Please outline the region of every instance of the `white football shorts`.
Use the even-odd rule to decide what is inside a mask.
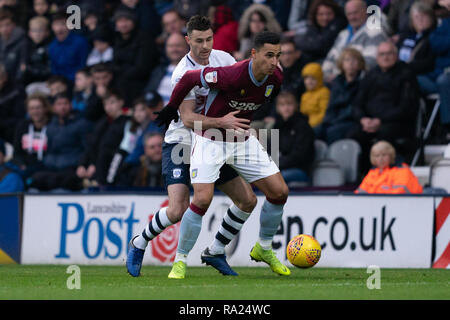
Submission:
[[[279,172],[279,168],[268,154],[256,137],[252,135],[245,141],[239,142],[232,142],[214,141],[208,138],[192,133],[191,157],[190,171],[191,183],[214,183],[219,177],[219,171],[223,164],[227,163],[237,171],[247,182],[251,183],[257,180],[270,176]]]

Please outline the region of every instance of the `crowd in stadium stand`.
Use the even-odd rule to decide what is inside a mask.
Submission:
[[[397,162],[407,166],[417,148],[417,120],[420,101],[431,103],[427,97],[436,93],[440,98],[439,117],[433,128],[434,142],[444,144],[450,143],[450,0],[150,0],[0,0],[0,192],[67,190],[77,191],[92,187],[162,187],[161,158],[164,131],[156,125],[154,112],[161,110],[170,98],[172,71],[189,49],[185,40],[187,20],[197,14],[209,16],[214,32],[214,48],[229,52],[238,61],[249,58],[254,35],[263,30],[277,31],[282,37],[280,62],[285,76],[278,98],[257,110],[252,124],[253,128],[279,129],[280,149],[279,167],[287,182],[311,183],[311,170],[314,159],[314,141],[320,139],[329,145],[338,140],[350,138],[358,142],[362,150],[358,185],[371,168],[370,149],[379,140],[387,141],[395,148]],[[72,29],[67,27],[78,18],[66,8],[75,4],[81,9],[80,25]],[[13,148],[7,160],[5,144]]]

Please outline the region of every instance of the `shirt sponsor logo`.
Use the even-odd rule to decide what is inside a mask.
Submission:
[[[250,102],[239,102],[232,100],[229,102],[229,106],[234,109],[243,110],[257,110],[261,105],[262,104],[257,104]]]

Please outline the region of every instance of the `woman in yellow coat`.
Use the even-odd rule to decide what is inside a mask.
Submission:
[[[330,91],[323,83],[323,75],[321,65],[317,63],[308,63],[302,70],[302,76],[304,80],[306,91],[301,97],[300,108],[300,112],[309,117],[309,125],[314,128],[321,124],[325,115],[330,96]]]
[[[417,178],[405,163],[398,166],[394,166],[395,158],[395,150],[391,144],[385,141],[379,141],[372,146],[370,154],[370,159],[372,164],[375,168],[371,169],[365,177],[357,190],[354,193],[397,194],[413,194],[422,193],[423,190]]]

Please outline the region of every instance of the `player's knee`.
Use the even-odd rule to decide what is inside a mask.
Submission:
[[[183,201],[181,202],[171,203],[167,209],[166,213],[169,220],[173,223],[180,221],[184,213],[187,209],[189,205],[189,201]]]
[[[270,202],[278,204],[282,204],[286,203],[288,197],[289,191],[288,185],[284,184],[281,187],[276,190],[270,195],[267,198]]]
[[[213,195],[208,193],[209,192],[202,192],[204,193],[195,194],[192,202],[199,208],[207,210],[212,200]]]
[[[251,213],[255,207],[257,203],[257,198],[255,194],[253,193],[249,193],[246,198],[241,201],[239,201],[236,205],[238,208],[245,212]]]

